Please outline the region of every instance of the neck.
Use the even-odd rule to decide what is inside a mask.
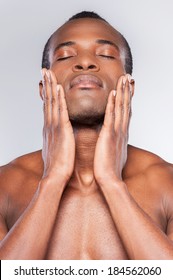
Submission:
[[[74,171],[71,179],[69,183],[69,185],[74,187],[83,191],[92,190],[90,189],[96,188],[97,185],[94,178],[93,167],[95,148],[98,137],[101,127],[101,126],[88,127],[84,127],[80,126],[81,127],[74,127],[75,142],[76,146]]]

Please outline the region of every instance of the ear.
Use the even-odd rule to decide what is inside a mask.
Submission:
[[[43,92],[43,84],[41,80],[39,83],[39,93],[42,100],[44,99]]]

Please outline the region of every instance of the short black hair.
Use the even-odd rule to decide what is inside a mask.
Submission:
[[[106,20],[96,13],[92,11],[83,11],[81,12],[76,14],[71,17],[70,17],[68,21],[74,20],[77,19],[86,18],[90,18],[99,19],[104,21],[107,22]]]
[[[129,45],[127,41],[123,35],[119,32],[117,31],[120,36],[121,40],[122,40],[122,44],[124,48],[125,54],[124,61],[125,59],[124,65],[126,73],[132,74],[133,68],[133,60],[131,50]],[[74,20],[86,18],[92,18],[104,21],[108,23],[106,20],[96,13],[92,11],[83,11],[81,12],[76,14],[69,18],[69,19],[67,22]],[[53,36],[53,34],[52,34],[45,45],[43,52],[42,59],[42,68],[46,68],[49,69],[50,67],[49,55],[50,47],[50,43]]]

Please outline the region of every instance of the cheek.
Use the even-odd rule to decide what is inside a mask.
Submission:
[[[68,71],[66,67],[64,70],[64,67],[58,67],[52,66],[51,69],[55,74],[57,81],[57,83],[62,85],[64,88],[65,84],[65,81],[68,74]]]
[[[117,65],[112,65],[112,66],[110,65],[109,67],[105,67],[104,71],[105,71],[106,76],[105,79],[107,87],[108,92],[109,91],[116,88],[119,78],[123,75],[125,75],[125,72],[123,66],[120,64],[117,68]]]

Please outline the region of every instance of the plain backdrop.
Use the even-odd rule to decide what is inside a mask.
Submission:
[[[147,0],[143,1],[135,0],[99,0],[75,1],[65,0],[61,1],[53,0],[46,1],[42,0],[0,0],[0,165],[4,165],[13,159],[23,154],[42,148],[42,128],[43,124],[42,105],[38,89],[38,84],[41,77],[40,73],[42,52],[44,45],[51,34],[72,15],[83,10],[95,11],[107,20],[125,36],[131,47],[134,59],[134,69],[133,76],[136,82],[136,89],[133,101],[133,114],[131,123],[129,144],[154,152],[169,162],[173,162],[173,77],[173,0]]]

